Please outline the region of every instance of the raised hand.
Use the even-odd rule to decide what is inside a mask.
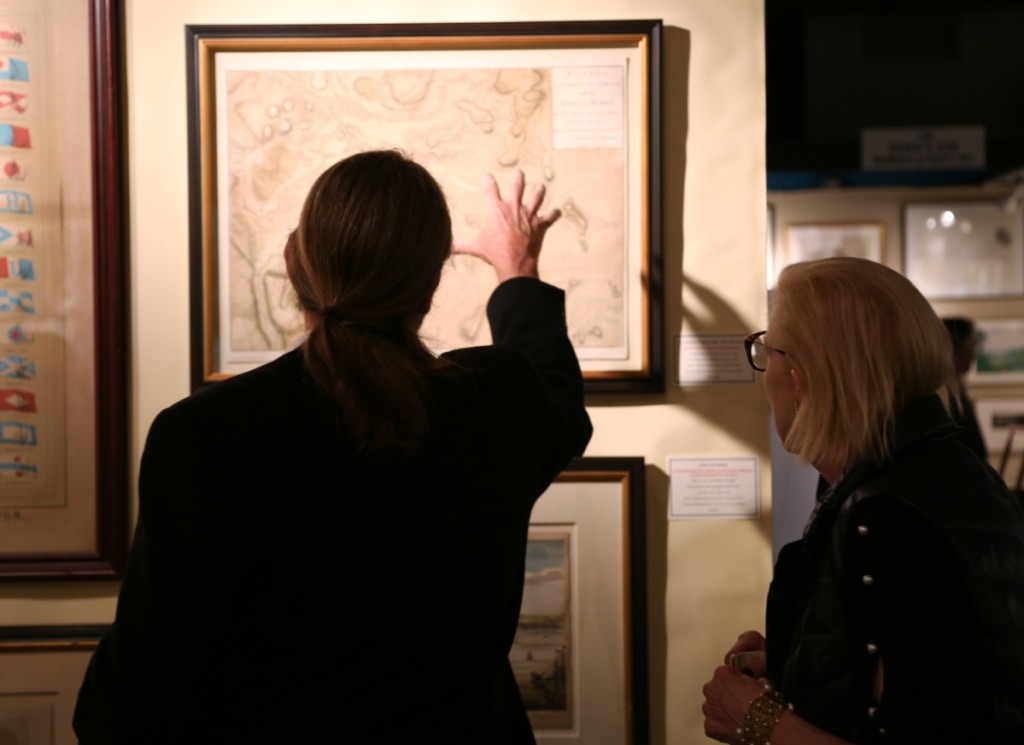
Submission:
[[[487,205],[479,233],[474,238],[455,242],[454,253],[477,256],[492,265],[500,282],[516,277],[538,277],[538,260],[546,230],[562,215],[556,208],[542,215],[537,214],[545,196],[544,184],[535,184],[524,203],[525,177],[521,170],[512,175],[510,196],[503,200],[498,186],[492,174],[485,174],[481,183]]]

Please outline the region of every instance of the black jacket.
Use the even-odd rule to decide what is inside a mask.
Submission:
[[[582,453],[592,431],[583,404],[582,377],[565,329],[562,292],[535,280],[517,279],[501,284],[488,306],[495,346],[451,352],[451,373],[435,381],[429,393],[431,429],[422,453],[409,465],[376,466],[355,455],[337,423],[335,411],[308,377],[299,351],[215,385],[163,411],[151,427],[141,464],[139,521],[113,625],[95,654],[80,692],[74,723],[82,744],[297,742],[412,743],[531,743],[533,739],[507,658],[519,615],[529,514],[535,501],[572,456]]]
[[[854,466],[826,493],[803,539],[782,548],[769,596],[767,627],[769,675],[801,716],[827,731],[854,742],[1024,742],[1024,511],[993,470],[955,439],[954,427],[937,396],[913,403],[897,422],[892,461]],[[872,696],[881,657],[883,669],[881,701]]]

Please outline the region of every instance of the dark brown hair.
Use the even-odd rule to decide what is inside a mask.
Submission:
[[[439,185],[426,170],[397,151],[370,151],[351,156],[330,167],[317,179],[305,200],[298,227],[289,239],[287,268],[301,309],[315,319],[303,347],[306,366],[317,385],[339,406],[342,424],[361,452],[373,458],[404,457],[415,451],[428,425],[424,399],[428,378],[444,367],[421,341],[418,331],[452,247],[451,224],[446,202]]]

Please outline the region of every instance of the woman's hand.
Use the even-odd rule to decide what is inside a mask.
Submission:
[[[732,666],[755,678],[762,678],[766,673],[766,663],[765,659],[766,641],[763,635],[756,631],[751,630],[743,633],[739,636],[736,642],[727,653],[724,660],[725,664]]]
[[[768,690],[770,682],[764,677],[766,640],[758,631],[747,631],[740,635],[725,657],[726,665],[717,668],[712,679],[704,687],[705,701],[702,708],[705,719],[705,733],[710,738],[733,745],[740,742],[740,732],[752,702]],[[771,734],[770,741],[775,745],[851,745],[845,741],[818,728],[788,710],[784,710]],[[742,663],[736,664],[736,656],[742,656]]]
[[[753,678],[730,666],[720,666],[715,670],[714,677],[703,688],[705,699],[702,709],[705,719],[705,732],[708,737],[722,742],[735,744],[739,742],[741,728],[751,703],[766,690],[766,681]]]
[[[513,174],[509,199],[503,200],[494,177],[489,173],[484,176],[483,182],[486,210],[479,233],[474,238],[455,242],[454,253],[477,256],[492,265],[496,272],[499,283],[514,277],[538,277],[538,259],[546,231],[562,214],[556,209],[537,215],[545,194],[544,184],[535,184],[524,203],[525,177],[521,170]]]

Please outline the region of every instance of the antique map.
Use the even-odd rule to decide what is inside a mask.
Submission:
[[[303,199],[314,179],[328,166],[352,153],[375,148],[398,148],[432,171],[448,198],[456,238],[472,235],[484,208],[479,186],[484,172],[493,173],[503,188],[516,168],[525,171],[528,183],[543,182],[549,190],[544,209],[559,207],[564,216],[550,231],[541,260],[541,277],[566,291],[568,328],[581,360],[623,360],[629,355],[628,284],[638,240],[629,230],[629,134],[626,120],[628,65],[621,59],[583,65],[512,66],[506,55],[503,66],[404,66],[396,70],[364,58],[356,70],[343,54],[291,55],[295,69],[268,55],[253,55],[260,64],[250,64],[244,55],[228,55],[231,64],[219,72],[223,94],[218,96],[218,176],[219,210],[220,320],[223,363],[257,364],[300,341],[303,330],[284,271],[282,251],[286,235],[296,225]],[[476,258],[458,256],[450,261],[422,333],[435,350],[489,343],[485,304],[495,283],[493,271]]]

